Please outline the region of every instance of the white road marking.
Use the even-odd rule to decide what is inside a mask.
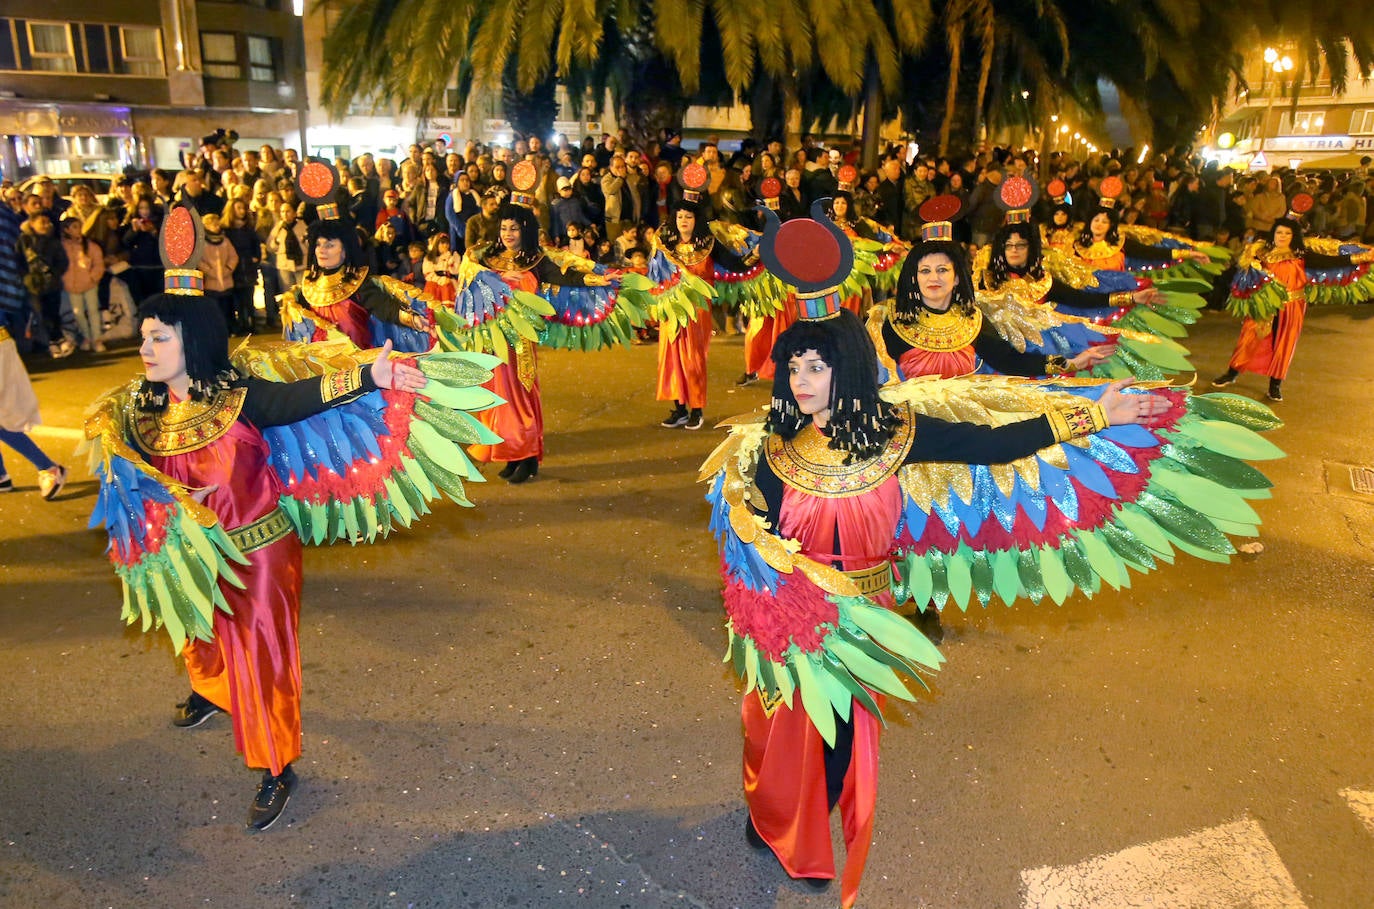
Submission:
[[[1339,792],[1347,801],[1351,808],[1369,830],[1374,834],[1374,791],[1364,791],[1353,789],[1346,789]]]
[[[1094,909],[1098,907],[1172,909],[1306,909],[1292,878],[1257,821],[1244,819],[1184,836],[1141,845],[1067,866],[1048,866],[1021,872],[1025,892],[1022,909]]]

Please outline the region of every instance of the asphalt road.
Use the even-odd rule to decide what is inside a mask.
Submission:
[[[726,671],[716,557],[694,471],[721,433],[658,429],[652,346],[596,355],[544,354],[541,362],[549,453],[537,479],[519,488],[497,480],[469,489],[477,508],[440,507],[422,526],[377,545],[308,551],[301,633],[305,679],[303,783],[281,823],[264,835],[246,835],[242,820],[258,779],[237,758],[224,716],[188,732],[169,725],[188,684],[165,637],[123,628],[103,531],[86,529],[95,484],[68,453],[85,404],[138,369],[130,348],[34,374],[49,431],[39,441],[75,469],[59,501],[40,501],[29,465],[4,452],[21,491],[0,500],[0,899],[4,907],[452,907],[818,907],[838,904],[838,886],[815,895],[743,844],[737,687]],[[1271,436],[1290,456],[1266,467],[1278,490],[1262,504],[1264,551],[1220,567],[1187,558],[1118,592],[1056,606],[997,607],[947,618],[946,666],[919,704],[889,707],[876,830],[861,907],[1153,906],[1356,907],[1374,905],[1374,715],[1374,498],[1353,495],[1347,465],[1374,466],[1374,307],[1312,310],[1281,411],[1289,424]],[[713,345],[709,421],[763,404],[767,388],[733,389],[743,354],[738,337]],[[1205,378],[1222,370],[1236,327],[1225,315],[1209,314],[1189,342]],[[1247,377],[1237,390],[1259,396],[1264,380]]]

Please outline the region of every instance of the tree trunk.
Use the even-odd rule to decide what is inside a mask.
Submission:
[[[553,132],[553,124],[557,116],[556,79],[551,75],[528,93],[523,93],[518,90],[514,65],[516,55],[512,55],[502,78],[502,104],[504,116],[510,123],[516,138],[527,138],[532,135],[540,137],[544,142],[548,142]]]
[[[863,118],[861,168],[867,170],[876,170],[878,163],[880,131],[883,119],[883,97],[882,88],[875,60],[870,57],[866,67],[866,79]]]
[[[948,153],[950,133],[954,117],[960,67],[962,62],[962,25],[954,22],[949,29],[949,44],[951,55],[944,114],[940,131],[938,155],[944,158]]]
[[[802,118],[802,109],[796,80],[794,76],[788,76],[783,83],[784,143],[784,148],[788,150],[794,150],[801,147]],[[791,166],[786,162],[777,162],[784,167]]]

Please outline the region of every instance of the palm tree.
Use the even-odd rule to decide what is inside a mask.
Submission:
[[[917,46],[929,0],[851,0],[841,3],[783,0],[745,7],[734,0],[431,0],[362,0],[346,8],[324,45],[323,95],[330,113],[341,114],[355,96],[367,93],[425,117],[463,70],[472,76],[458,81],[460,105],[472,87],[495,87],[513,59],[515,91],[529,92],[552,76],[572,86],[606,84],[633,122],[636,97],[666,87],[670,96],[691,96],[710,83],[706,77],[717,71],[730,92],[743,95],[760,73],[783,79],[815,69],[846,95],[857,97],[873,74],[888,91],[898,87],[900,49]],[[605,55],[612,48],[629,54],[609,58],[615,64],[633,63],[643,77],[662,79],[671,70],[676,83],[619,82]]]

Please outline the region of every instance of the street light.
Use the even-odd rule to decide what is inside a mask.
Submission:
[[[1290,56],[1281,54],[1277,49],[1268,46],[1264,52],[1263,57],[1265,61],[1272,69],[1274,73],[1281,76],[1294,68],[1294,64]],[[1258,154],[1263,153],[1269,132],[1269,125],[1278,88],[1277,80],[1275,86],[1270,90],[1263,122],[1260,132]]]

